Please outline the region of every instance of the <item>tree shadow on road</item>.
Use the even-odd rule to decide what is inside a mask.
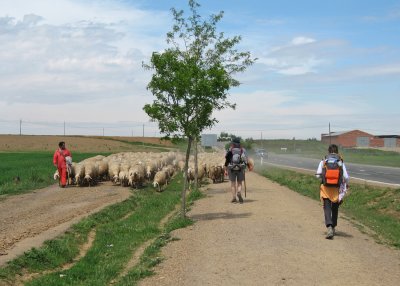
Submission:
[[[246,218],[251,216],[252,214],[251,212],[243,213],[235,214],[237,213],[223,212],[220,212],[216,213],[210,213],[194,215],[190,216],[193,219],[198,221],[201,220],[206,220],[225,219],[229,219]]]

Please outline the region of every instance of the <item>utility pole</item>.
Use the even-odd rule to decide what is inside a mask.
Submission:
[[[331,135],[330,122],[329,123],[329,143],[331,146]]]
[[[144,123],[143,125],[143,138],[144,136]]]
[[[22,119],[20,119],[20,137],[22,134]]]
[[[103,130],[103,138],[104,136],[104,126],[102,130]]]
[[[294,136],[293,138],[293,148],[295,154],[296,152],[296,140]]]
[[[64,122],[64,137],[65,135],[65,120]]]

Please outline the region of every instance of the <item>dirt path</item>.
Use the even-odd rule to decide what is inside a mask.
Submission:
[[[175,231],[173,235],[181,239],[168,244],[163,250],[163,254],[167,259],[156,268],[157,274],[143,281],[140,285],[296,285],[399,285],[400,277],[400,252],[378,244],[370,237],[362,233],[346,220],[340,217],[337,236],[332,241],[324,238],[325,233],[322,208],[319,203],[293,192],[254,173],[248,173],[247,178],[248,197],[242,205],[229,203],[228,183],[211,185],[206,198],[197,202],[188,214],[197,222],[191,227]]]
[[[131,193],[128,188],[124,188],[113,186],[108,181],[95,187],[88,188],[70,187],[62,189],[55,185],[27,194],[9,197],[4,200],[0,201],[0,266],[13,259],[19,255],[33,247],[38,247],[46,240],[53,238],[64,232],[73,224],[90,214],[98,211],[108,205],[122,201],[129,197]]]

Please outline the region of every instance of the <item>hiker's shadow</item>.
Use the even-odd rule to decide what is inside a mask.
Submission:
[[[244,203],[250,203],[258,201],[256,200],[244,198]]]
[[[249,217],[253,214],[249,212],[236,214],[235,213],[223,212],[219,212],[217,213],[209,213],[193,215],[190,217],[195,220],[207,220],[224,219],[228,219],[245,218]]]
[[[345,233],[347,232],[340,231],[336,231],[335,234],[335,236],[349,238],[353,238],[353,235],[349,234]]]

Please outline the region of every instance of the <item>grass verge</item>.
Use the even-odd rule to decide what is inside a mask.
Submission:
[[[351,187],[347,196],[345,197],[344,202],[340,207],[349,218],[360,223],[373,231],[378,242],[382,242],[400,249],[400,189],[382,188],[359,184],[351,183]],[[277,168],[269,168],[260,172],[262,175],[301,194],[319,201],[319,188],[320,182],[314,176]]]
[[[163,261],[163,257],[161,257],[161,248],[171,241],[175,240],[175,238],[171,237],[170,232],[176,229],[183,228],[193,224],[192,220],[188,218],[183,218],[180,213],[176,213],[167,223],[161,235],[159,235],[155,241],[148,247],[146,249],[140,259],[140,262],[123,277],[114,285],[120,286],[124,286],[137,285],[140,279],[150,276],[154,274],[154,267]],[[188,200],[187,202],[189,207],[194,201],[204,197],[203,193],[197,190],[189,192]]]
[[[25,285],[108,285],[113,279],[117,279],[133,252],[148,240],[158,237],[156,241],[146,252],[147,258],[143,259],[145,267],[142,273],[151,273],[150,269],[155,263],[153,256],[154,252],[168,240],[168,234],[172,229],[186,226],[192,223],[186,219],[175,218],[168,223],[164,231],[159,229],[159,223],[167,214],[174,210],[176,206],[180,201],[180,195],[182,184],[181,176],[177,175],[165,191],[161,193],[154,192],[154,190],[145,188],[134,192],[130,198],[121,203],[110,206],[101,211],[86,218],[77,224],[73,225],[67,233],[62,236],[44,243],[44,246],[38,249],[34,248],[18,258],[10,262],[4,267],[0,269],[0,280],[10,285],[15,285],[21,275],[35,273],[39,275],[33,275],[34,279],[27,281]],[[96,228],[96,236],[92,246],[83,258],[78,261],[68,270],[62,270],[62,266],[73,261],[74,257],[78,256],[80,246],[87,241],[89,232]],[[200,196],[196,192],[192,192],[189,196],[189,203]],[[138,276],[129,272],[127,277],[120,281],[130,280],[131,275]],[[144,276],[139,274],[139,278]]]

